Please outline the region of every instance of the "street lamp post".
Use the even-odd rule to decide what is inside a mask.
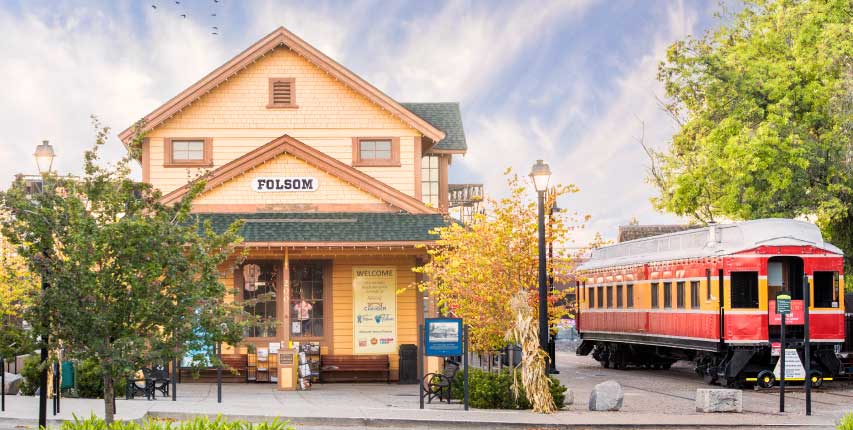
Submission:
[[[549,337],[548,350],[550,361],[548,372],[550,374],[560,374],[556,367],[556,332],[549,326]],[[553,263],[554,259],[553,250],[553,232],[552,236],[548,243],[548,262],[550,270],[548,280],[550,293],[555,293],[555,288],[554,286],[555,280],[554,268]],[[552,204],[549,211],[549,228],[553,230],[554,214],[559,213],[564,209],[557,207],[556,199]]]
[[[48,373],[45,364],[48,358],[48,332],[42,333],[42,344],[40,353],[41,369],[39,380],[39,428],[47,428],[46,418],[47,404],[47,380]],[[39,172],[43,178],[42,185],[42,192],[45,191],[44,183],[51,171],[53,161],[55,157],[55,153],[52,147],[46,139],[42,144],[38,145],[34,154]],[[49,286],[47,279],[46,272],[42,272],[41,287],[43,295]],[[48,253],[45,248],[42,253],[43,258],[47,259]],[[45,318],[47,319],[48,312],[44,312]],[[43,266],[47,263],[45,259]]]
[[[536,164],[533,165],[530,175],[534,183],[538,196],[538,282],[539,304],[539,332],[540,348],[544,351],[548,352],[548,340],[549,336],[548,319],[548,309],[547,304],[548,292],[546,268],[545,231],[545,193],[547,190],[550,179],[551,173],[549,166],[541,160],[537,160]]]

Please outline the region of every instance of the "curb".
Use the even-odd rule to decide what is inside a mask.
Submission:
[[[696,428],[709,429],[766,428],[803,429],[836,428],[833,424],[770,423],[762,424],[724,423],[709,424],[705,423],[662,424],[652,423],[582,423],[578,424],[562,423],[509,422],[497,421],[432,420],[424,419],[341,417],[279,417],[295,425],[367,428],[407,427],[418,428],[473,428],[526,429],[561,429],[570,430],[611,428],[616,429],[687,429]],[[192,413],[149,412],[147,416],[155,418],[167,418],[183,420],[201,416],[212,418],[220,416],[228,420],[239,420],[251,422],[270,421],[274,416]]]

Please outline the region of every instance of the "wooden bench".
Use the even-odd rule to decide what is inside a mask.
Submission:
[[[222,383],[240,383],[247,382],[248,378],[248,356],[245,354],[222,354],[222,360],[223,364],[222,371]],[[217,380],[217,368],[206,368],[198,369],[197,373],[191,368],[180,368],[180,379],[187,382],[208,383],[215,383]]]
[[[390,384],[390,361],[388,355],[321,355],[320,378],[322,382],[359,381],[375,381],[383,379]],[[382,378],[378,377],[383,374]]]

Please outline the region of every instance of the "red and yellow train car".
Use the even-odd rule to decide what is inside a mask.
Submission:
[[[803,289],[804,275],[808,275],[810,300],[810,345],[814,372],[812,380],[818,383],[841,372],[841,364],[836,355],[844,341],[843,254],[840,249],[824,241],[818,228],[811,223],[785,219],[763,219],[724,225],[716,225],[630,241],[594,250],[590,259],[580,267],[578,330],[583,341],[576,352],[580,355],[591,354],[606,367],[625,368],[629,366],[667,368],[679,360],[691,360],[707,382],[734,385],[772,371],[776,363],[780,331],[779,317],[775,312],[775,296],[782,291],[791,295],[793,314],[786,319],[787,348],[796,348],[802,356],[804,334]]]

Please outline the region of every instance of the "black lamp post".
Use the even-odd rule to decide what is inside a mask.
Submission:
[[[548,291],[546,267],[545,222],[545,192],[547,191],[551,173],[549,166],[541,160],[537,160],[536,164],[533,165],[530,175],[534,183],[538,196],[538,282],[539,304],[539,332],[540,348],[544,351],[548,351],[549,330],[548,325],[548,309],[547,305]]]
[[[41,369],[39,380],[39,428],[47,428],[46,418],[47,404],[47,367],[44,365],[48,358],[48,332],[42,333],[42,344],[40,353]],[[55,153],[52,147],[46,139],[42,144],[38,145],[34,154],[39,172],[42,176],[43,180],[42,187],[42,193],[45,190],[44,183],[51,171],[53,161],[55,157]],[[49,286],[47,280],[46,273],[42,273],[41,286],[43,294]],[[43,252],[43,257],[47,258],[48,253],[46,249]],[[44,312],[45,318],[48,312]],[[42,263],[46,264],[46,260]]]
[[[549,336],[548,351],[550,359],[548,373],[553,374],[560,374],[556,367],[556,335],[549,325]],[[548,262],[550,270],[548,279],[549,287],[549,292],[555,292],[555,278],[553,262],[554,257],[553,250],[553,238],[548,241]],[[553,228],[554,215],[563,211],[563,209],[558,207],[558,206],[555,200],[549,210],[549,228]]]

